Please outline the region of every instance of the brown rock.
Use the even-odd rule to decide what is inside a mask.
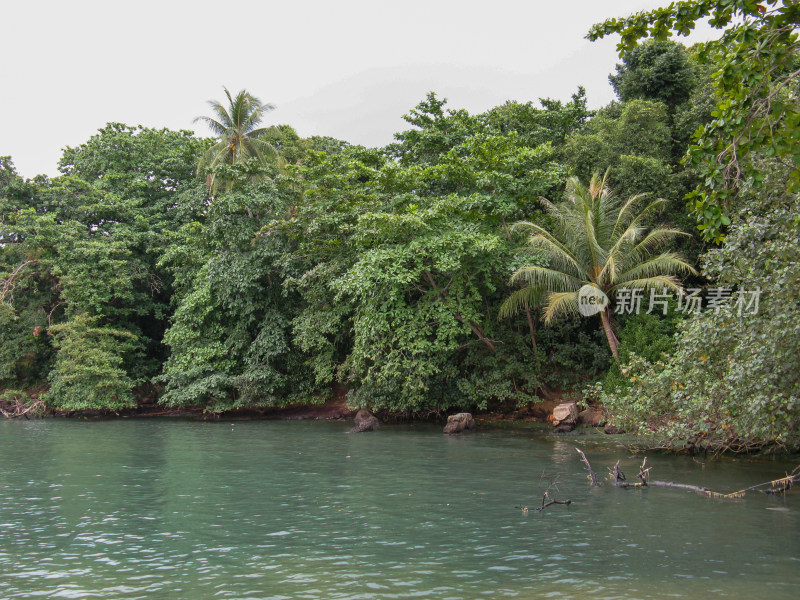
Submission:
[[[609,434],[620,434],[624,433],[624,430],[615,426],[611,425],[606,425],[604,429],[604,433]]]
[[[381,425],[380,424],[379,420],[367,410],[362,409],[357,412],[355,419],[355,427],[354,427],[346,433],[358,433],[372,431]]]
[[[578,419],[578,410],[575,402],[566,402],[568,403],[563,403],[556,406],[553,411],[553,423],[555,427],[563,423],[576,424]]]
[[[459,414],[450,415],[444,428],[443,434],[455,434],[474,429],[475,425],[473,417],[470,413],[457,413]]]
[[[604,417],[602,410],[595,408],[587,408],[586,410],[582,411],[578,414],[578,420],[581,424],[592,427],[599,427],[602,423],[603,425]]]

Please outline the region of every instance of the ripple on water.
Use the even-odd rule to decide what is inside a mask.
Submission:
[[[472,600],[479,598],[700,598],[705,596],[793,598],[800,580],[796,495],[776,505],[775,499],[756,497],[735,503],[719,503],[662,489],[632,494],[611,487],[589,488],[572,445],[550,438],[487,432],[454,441],[425,426],[386,428],[371,436],[345,436],[346,424],[238,422],[232,439],[229,424],[130,420],[89,423],[47,421],[44,430],[0,422],[0,456],[5,457],[0,485],[0,573],[0,598],[211,598],[264,600],[298,598],[365,599],[416,598]],[[784,464],[725,463],[703,467],[681,459],[654,457],[649,461],[661,478],[702,485],[707,476],[742,488],[787,470]],[[542,496],[541,472],[561,472],[558,493],[574,502],[521,518],[516,505],[535,506]],[[623,451],[583,447],[597,471],[626,456]]]

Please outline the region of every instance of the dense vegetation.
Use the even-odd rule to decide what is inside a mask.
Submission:
[[[460,408],[489,409],[522,405],[559,390],[584,391],[586,402],[601,400],[617,423],[671,444],[740,449],[798,445],[800,344],[798,194],[797,3],[694,2],[595,26],[591,37],[622,33],[622,61],[610,79],[619,100],[592,112],[580,87],[569,101],[509,102],[477,115],[451,108],[432,92],[404,117],[408,125],[387,148],[368,149],[331,138],[301,139],[291,127],[261,124],[270,106],[245,91],[210,106],[214,115],[202,118],[218,138],[200,139],[192,133],[109,124],[84,144],[63,150],[59,177],[22,179],[7,156],[0,163],[0,387],[6,400],[38,392],[57,410],[122,409],[154,395],[165,405],[202,408],[211,411],[322,402],[341,383],[351,405],[420,415]],[[665,38],[670,31],[684,32],[706,14],[725,30],[722,41],[688,49]],[[579,289],[587,284],[608,295],[610,304],[596,316],[578,317]],[[728,301],[699,312],[685,311],[684,285],[707,300],[723,287]],[[760,289],[760,311],[745,310],[733,300]],[[632,311],[631,298],[640,299],[642,311]]]

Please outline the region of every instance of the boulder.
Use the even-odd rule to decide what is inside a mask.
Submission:
[[[581,424],[592,427],[598,427],[602,425],[604,421],[604,416],[602,410],[590,407],[582,411],[578,414],[578,420]]]
[[[358,433],[372,431],[381,425],[380,424],[379,420],[367,410],[362,409],[357,412],[355,419],[355,426],[346,433]]]
[[[606,425],[604,429],[604,433],[609,434],[621,434],[625,432],[622,429],[612,425]]]
[[[573,425],[577,424],[578,418],[578,412],[576,402],[566,402],[556,406],[553,411],[553,425],[558,426],[563,423],[571,424]]]
[[[474,429],[475,425],[473,417],[470,413],[460,413],[449,416],[443,432],[445,434],[455,434]]]

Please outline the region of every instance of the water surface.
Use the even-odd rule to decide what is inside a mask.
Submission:
[[[68,420],[0,421],[0,598],[366,599],[413,598],[450,599],[499,598],[672,598],[729,597],[796,598],[800,583],[800,489],[782,498],[755,494],[740,500],[710,500],[682,490],[621,490],[609,486],[590,488],[574,446],[583,448],[598,473],[621,457],[631,476],[639,463],[608,437],[536,435],[528,431],[487,431],[460,437],[443,437],[438,428],[423,426],[385,427],[374,433],[345,435],[348,424],[323,422],[132,420]],[[715,461],[653,456],[654,478],[697,484],[727,492],[779,476],[794,466],[793,460],[748,459]],[[550,479],[559,476],[554,496],[573,503],[526,514],[514,506],[537,506]]]

